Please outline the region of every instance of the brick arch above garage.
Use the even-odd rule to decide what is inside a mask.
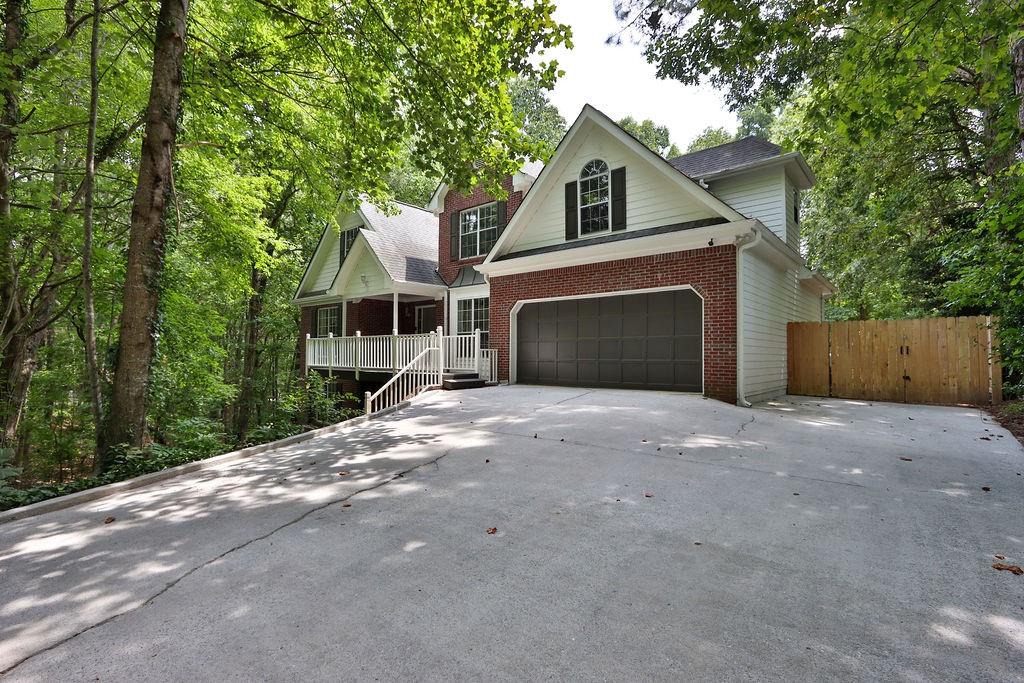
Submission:
[[[510,314],[517,302],[555,297],[569,297],[689,285],[704,299],[704,395],[732,403],[736,401],[736,258],[734,245],[721,246],[494,277],[490,281],[490,346],[498,350],[500,379],[509,379],[509,360]]]

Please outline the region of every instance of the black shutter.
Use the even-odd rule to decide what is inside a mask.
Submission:
[[[459,260],[459,236],[460,214],[459,212],[453,212],[450,216],[450,256],[451,260],[455,261]]]
[[[577,182],[573,181],[565,184],[565,240],[575,240],[578,236],[578,205]]]
[[[497,201],[497,234],[499,237],[503,233],[507,223],[507,202],[503,201]]]
[[[613,231],[626,229],[626,170],[624,166],[611,171],[611,228]]]

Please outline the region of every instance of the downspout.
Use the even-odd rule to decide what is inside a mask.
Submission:
[[[737,365],[736,369],[737,395],[737,404],[743,407],[751,407],[751,403],[747,401],[744,378],[743,307],[743,254],[752,247],[760,243],[763,239],[762,231],[755,227],[751,229],[751,233],[737,236],[735,243],[736,248],[736,341]]]

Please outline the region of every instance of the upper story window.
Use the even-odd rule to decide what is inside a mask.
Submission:
[[[330,334],[337,334],[337,324],[338,308],[335,306],[330,306],[317,309],[316,334],[317,337],[326,337]]]
[[[340,261],[343,262],[345,258],[352,248],[362,226],[356,226],[341,233],[341,242]]]
[[[486,254],[496,242],[498,235],[498,205],[497,202],[465,210],[460,213],[459,224],[459,258],[464,259]]]
[[[599,159],[589,161],[582,169],[579,178],[579,226],[580,234],[584,235],[608,230],[610,226],[610,172],[607,163]]]

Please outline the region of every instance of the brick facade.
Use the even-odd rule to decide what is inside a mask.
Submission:
[[[502,380],[509,379],[509,338],[510,312],[517,301],[552,297],[569,297],[590,294],[682,285],[691,285],[704,300],[704,379],[705,395],[732,403],[736,401],[737,350],[736,345],[736,259],[734,246],[728,245],[490,278],[490,346],[499,350],[499,375]]]
[[[451,283],[457,275],[462,266],[479,264],[485,259],[484,255],[468,259],[452,260],[450,249],[450,218],[453,213],[496,201],[496,199],[478,187],[466,196],[453,190],[449,190],[444,200],[444,209],[439,218],[439,235],[438,270],[445,282]],[[510,219],[523,200],[523,192],[512,190],[513,178],[508,175],[501,184],[507,193],[506,221]]]

